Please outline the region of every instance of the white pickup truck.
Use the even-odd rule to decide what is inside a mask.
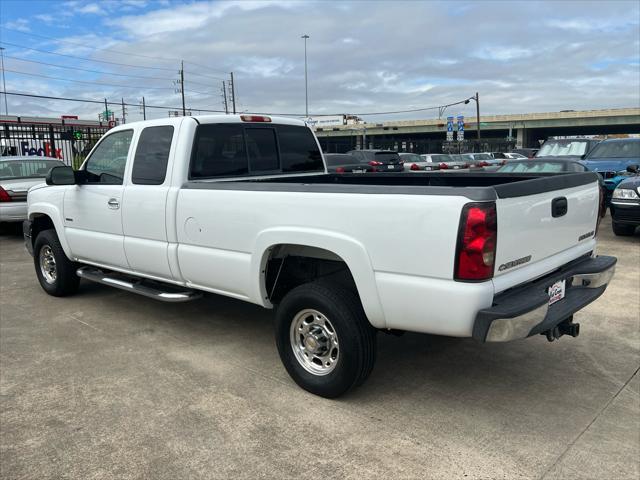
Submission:
[[[613,274],[616,258],[596,255],[596,235],[601,198],[597,173],[584,173],[550,176],[493,173],[327,174],[318,142],[303,121],[253,115],[170,118],[123,125],[110,130],[93,149],[79,171],[59,166],[50,171],[45,184],[32,188],[28,195],[28,220],[23,224],[27,249],[33,254],[37,279],[46,292],[59,297],[76,293],[81,278],[170,302],[188,301],[206,292],[229,296],[268,308],[276,308],[276,344],[287,372],[303,389],[332,398],[365,381],[375,363],[377,331],[407,331],[472,338],[482,342],[502,342],[544,333],[549,340],[579,333],[572,315],[602,294]]]

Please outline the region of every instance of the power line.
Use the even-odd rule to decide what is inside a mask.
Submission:
[[[47,36],[30,32],[25,32],[14,28],[3,26],[2,28],[13,31],[20,34],[35,37],[51,40],[58,42],[66,43],[73,45],[81,46],[96,51],[104,51],[127,56],[132,56],[157,60],[170,61],[181,61],[181,59],[169,57],[159,57],[120,51],[108,48],[98,49],[100,48],[90,47],[83,43]],[[228,73],[221,70],[213,69],[212,68],[195,62],[186,61],[183,63],[194,65],[212,71],[222,73]]]
[[[451,103],[446,105],[435,106],[413,109],[382,112],[350,113],[352,115],[362,116],[407,113],[433,110],[465,103],[468,98],[460,101]],[[63,97],[57,97],[42,95],[31,94],[12,92],[0,92],[0,94],[47,99],[104,104],[105,102],[82,99],[78,99]],[[255,111],[247,113],[282,116],[305,117],[304,113],[288,113],[266,112],[259,112]],[[214,110],[202,108],[190,107],[190,109],[209,113],[224,113],[224,110]],[[146,104],[146,108],[155,108],[171,110],[181,110],[183,107],[174,107],[154,106]],[[311,113],[310,116],[325,116],[342,115],[342,113],[338,114],[331,114],[327,113],[319,114],[315,114]],[[140,104],[124,104],[128,105],[140,107]],[[109,104],[120,105],[120,103],[115,103],[109,102]]]
[[[83,103],[88,103],[104,105],[114,105],[121,106],[122,102],[108,102],[95,100],[53,96],[32,94],[13,92],[6,92],[2,91],[0,94],[4,94],[14,96],[34,98],[54,100],[69,101]],[[168,110],[181,110],[182,107],[171,107],[145,104],[145,108],[161,109]],[[191,108],[191,110],[196,110],[211,113],[225,113],[221,110]],[[142,104],[128,103],[124,102],[124,106],[142,107]]]
[[[34,60],[29,60],[18,57],[10,56],[5,57],[15,60],[49,66],[86,72],[118,76],[135,78],[149,80],[159,80],[166,81],[166,78],[159,77],[155,77],[136,75],[127,74],[115,73],[104,71],[88,69],[84,69],[79,67],[75,67],[38,61]]]
[[[46,78],[54,80],[93,85],[107,86],[123,88],[133,88],[143,90],[143,89],[166,90],[173,90],[169,87],[165,87],[137,86],[114,84],[99,82],[92,82],[51,76],[40,74],[23,72],[9,69],[5,69],[6,72],[8,72],[21,75],[37,77]]]

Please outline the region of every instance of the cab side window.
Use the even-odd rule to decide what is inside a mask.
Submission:
[[[128,154],[133,134],[133,130],[127,130],[110,134],[103,138],[91,155],[86,164],[85,169],[87,176],[87,183],[94,184],[107,184],[118,185],[123,183],[124,173]]]
[[[174,130],[174,126],[158,126],[154,127],[147,127],[141,133],[138,142],[135,155],[132,172],[132,183],[143,185],[160,185],[164,183]]]

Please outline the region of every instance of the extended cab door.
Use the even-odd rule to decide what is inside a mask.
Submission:
[[[171,175],[167,172],[170,158],[174,156],[173,138],[178,135],[178,129],[171,125],[154,125],[142,129],[139,134],[129,180],[125,184],[123,211],[124,248],[131,269],[138,273],[163,279],[172,279],[168,258],[167,217],[167,198],[170,186]]]
[[[103,137],[94,149],[85,163],[86,182],[69,188],[64,195],[64,218],[65,234],[73,256],[80,261],[127,269],[128,265],[124,251],[122,221],[123,180],[133,136],[133,130],[119,130]]]

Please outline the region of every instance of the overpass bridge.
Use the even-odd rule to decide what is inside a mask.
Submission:
[[[501,143],[523,147],[538,147],[541,142],[552,136],[570,136],[636,134],[640,134],[640,108],[623,108],[616,109],[576,111],[480,116],[480,129],[482,141],[492,145],[491,150],[499,148]],[[397,144],[397,149],[426,153],[440,151],[446,136],[446,119],[429,119],[425,120],[395,121],[380,123],[369,123],[317,128],[316,133],[324,150],[329,152],[341,152],[356,148],[376,148],[380,146],[387,148]],[[476,117],[465,117],[465,139],[472,140],[477,138],[478,121]]]

